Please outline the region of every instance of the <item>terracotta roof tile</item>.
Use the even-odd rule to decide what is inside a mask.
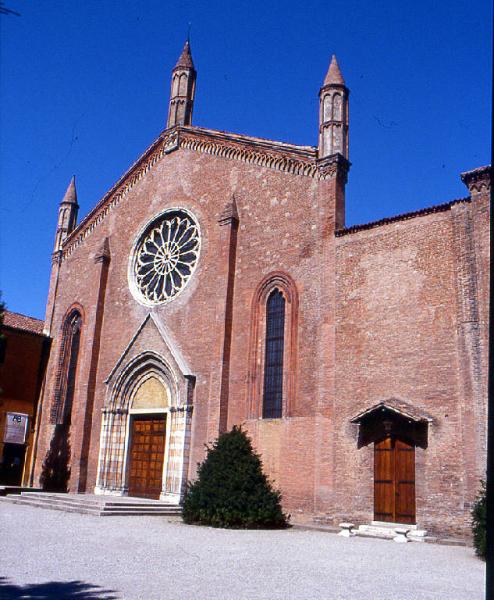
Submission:
[[[37,334],[43,334],[44,321],[18,313],[9,311],[5,311],[4,316],[3,324],[8,327],[25,331]]]
[[[448,210],[453,206],[460,203],[467,203],[472,200],[468,197],[464,198],[456,199],[446,203],[432,206],[407,213],[397,215],[376,221],[348,227],[340,229],[335,231],[335,236],[339,237],[365,230],[371,229],[399,221],[409,220],[414,218]]]

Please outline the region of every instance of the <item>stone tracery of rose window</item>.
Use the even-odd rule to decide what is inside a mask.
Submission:
[[[159,304],[170,300],[185,287],[193,272],[198,259],[200,247],[200,238],[197,225],[191,216],[183,212],[166,213],[149,228],[139,242],[134,257],[133,267],[135,284],[143,299],[149,304]]]

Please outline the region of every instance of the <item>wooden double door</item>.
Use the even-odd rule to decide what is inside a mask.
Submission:
[[[410,524],[415,524],[416,520],[415,505],[415,447],[394,435],[374,444],[374,517],[376,521]]]
[[[131,432],[129,458],[129,474],[128,495],[132,496],[159,499],[162,487],[162,482],[165,446],[166,420],[164,415],[135,415],[131,417]]]

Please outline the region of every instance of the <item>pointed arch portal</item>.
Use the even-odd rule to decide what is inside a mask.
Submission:
[[[94,493],[133,496],[168,500],[177,504],[183,495],[187,475],[188,457],[187,450],[191,427],[191,407],[187,402],[190,394],[184,391],[180,378],[160,355],[153,352],[145,352],[132,360],[122,368],[109,389],[107,402],[103,410],[98,473],[98,481]]]
[[[160,497],[163,479],[163,472],[166,442],[166,411],[170,404],[170,392],[165,384],[152,374],[141,382],[135,393],[130,405],[129,416],[128,485],[128,496],[146,497],[156,499]]]

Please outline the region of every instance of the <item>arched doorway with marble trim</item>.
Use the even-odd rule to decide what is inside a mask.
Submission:
[[[107,399],[103,408],[97,483],[94,493],[124,496],[136,491],[135,468],[136,452],[135,447],[136,423],[148,421],[156,423],[156,437],[163,433],[161,449],[163,454],[159,461],[162,466],[160,499],[179,504],[184,492],[188,468],[188,451],[190,443],[193,380],[174,371],[163,357],[154,352],[145,352],[136,357],[107,379]]]
[[[169,414],[167,410],[170,406],[170,391],[166,384],[157,377],[154,372],[145,376],[137,388],[129,404],[129,421],[127,447],[127,484],[129,496],[143,497],[153,499],[158,499],[162,491],[162,484],[165,476],[164,467],[167,462],[166,457],[168,453],[170,428],[167,424]]]

